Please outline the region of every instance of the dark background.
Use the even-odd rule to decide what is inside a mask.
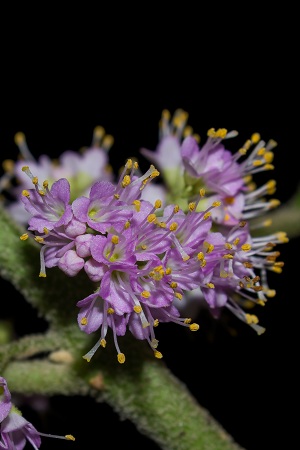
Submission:
[[[158,139],[158,123],[162,109],[184,108],[189,114],[189,123],[202,137],[210,127],[239,130],[239,137],[227,143],[234,149],[257,130],[265,140],[272,138],[279,142],[275,152],[275,170],[270,177],[278,179],[276,197],[285,203],[295,191],[298,183],[299,125],[296,121],[299,100],[294,60],[288,52],[279,47],[280,38],[271,44],[265,35],[263,49],[249,41],[248,46],[216,46],[208,55],[193,51],[187,52],[190,47],[177,48],[171,57],[163,42],[156,46],[145,46],[132,54],[130,45],[120,48],[118,53],[104,52],[105,44],[98,40],[94,53],[86,58],[85,47],[80,46],[80,39],[70,46],[65,40],[58,58],[50,37],[41,52],[36,50],[37,37],[17,50],[13,47],[3,65],[0,110],[0,150],[2,159],[16,157],[17,149],[14,143],[14,133],[24,131],[30,149],[35,156],[45,153],[55,157],[67,149],[75,150],[90,144],[94,127],[101,124],[116,139],[109,155],[116,171],[128,156],[137,155],[141,145],[154,150]],[[279,248],[285,266],[282,274],[270,277],[278,295],[259,311],[260,321],[267,329],[265,335],[257,336],[253,330],[227,314],[218,322],[205,313],[198,318],[202,330],[192,335],[171,324],[166,326],[160,341],[165,363],[186,385],[202,406],[206,407],[240,445],[249,450],[259,450],[294,447],[298,439],[294,409],[298,404],[298,332],[299,294],[297,289],[299,242],[297,237]],[[50,400],[51,410],[46,420],[47,431],[59,434],[70,432],[77,436],[76,443],[43,439],[42,448],[77,449],[100,448],[107,439],[115,448],[124,445],[132,449],[158,450],[157,445],[138,433],[130,422],[121,420],[106,404],[95,404],[89,399],[56,397]],[[1,316],[14,319],[18,334],[43,330],[45,324],[8,283],[3,282]],[[24,414],[39,430],[46,424],[25,404]],[[164,51],[168,54],[165,60],[159,59]]]

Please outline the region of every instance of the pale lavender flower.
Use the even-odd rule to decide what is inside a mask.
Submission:
[[[15,135],[15,141],[19,149],[21,157],[18,161],[14,162],[10,160],[4,161],[3,165],[6,173],[0,178],[0,193],[8,193],[10,200],[5,202],[5,206],[14,219],[21,224],[26,224],[28,220],[29,214],[24,208],[19,199],[23,190],[31,189],[30,181],[22,169],[26,166],[30,165],[31,169],[39,179],[47,180],[50,188],[56,180],[63,178],[68,179],[71,187],[71,201],[82,195],[88,195],[91,186],[96,180],[109,181],[113,181],[114,177],[112,169],[109,163],[108,153],[113,144],[114,140],[111,135],[106,135],[103,127],[97,126],[94,130],[92,142],[90,147],[81,149],[83,150],[78,152],[68,150],[63,152],[58,158],[54,160],[43,154],[36,160],[28,148],[25,136],[20,132]]]

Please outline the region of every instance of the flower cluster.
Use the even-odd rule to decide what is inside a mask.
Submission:
[[[258,133],[254,133],[235,154],[225,148],[223,141],[237,136],[238,132],[212,128],[208,130],[206,143],[200,148],[200,136],[193,133],[193,129],[187,125],[188,113],[179,109],[171,116],[168,110],[163,111],[160,124],[159,143],[154,152],[144,148],[140,150],[141,154],[156,165],[162,174],[164,183],[160,187],[167,202],[175,201],[186,211],[188,207],[188,203],[198,196],[199,189],[204,188],[206,192],[206,198],[198,206],[205,209],[211,201],[220,200],[223,205],[212,213],[212,218],[216,224],[230,226],[236,224],[241,220],[249,220],[278,206],[280,202],[276,199],[265,201],[265,195],[274,195],[276,188],[276,181],[272,179],[259,188],[254,184],[253,176],[260,172],[274,169],[273,161],[274,155],[272,150],[276,147],[277,143],[272,139],[267,142],[263,141]]]
[[[109,163],[108,153],[113,144],[114,140],[112,136],[105,133],[105,129],[101,126],[97,126],[94,130],[91,145],[86,148],[82,148],[81,152],[77,152],[69,150],[62,153],[57,160],[50,159],[48,155],[43,154],[36,160],[30,151],[28,147],[24,133],[20,132],[16,133],[15,140],[20,153],[20,157],[17,162],[10,160],[3,161],[4,174],[0,180],[0,193],[2,193],[6,208],[12,217],[21,224],[26,225],[30,216],[26,212],[20,199],[21,191],[31,187],[30,181],[22,170],[22,167],[29,164],[36,175],[42,179],[47,179],[50,185],[55,181],[62,177],[66,177],[71,185],[73,199],[88,192],[93,182],[100,180],[113,181],[113,175],[112,169]]]
[[[79,328],[89,334],[100,330],[96,345],[83,357],[89,362],[99,347],[105,347],[108,330],[112,332],[119,363],[125,363],[125,356],[119,346],[118,338],[129,330],[137,339],[146,340],[157,359],[162,357],[154,329],[162,322],[173,322],[187,327],[194,332],[200,327],[188,317],[182,317],[176,303],[194,292],[200,292],[214,315],[218,316],[222,308],[226,307],[260,334],[264,332],[256,315],[245,313],[243,306],[248,304],[263,305],[275,292],[268,286],[267,271],[281,272],[283,263],[277,260],[280,254],[273,247],[288,240],[284,232],[262,237],[252,237],[247,219],[274,206],[274,202],[264,202],[261,197],[274,192],[275,182],[271,181],[261,188],[252,190],[249,176],[260,170],[271,168],[273,141],[265,146],[256,133],[235,156],[223,147],[222,140],[237,133],[224,130],[209,130],[207,143],[200,149],[195,135],[184,127],[186,117],[179,111],[171,128],[167,114],[163,113],[163,136],[157,152],[142,151],[144,155],[151,157],[161,171],[166,186],[174,201],[165,197],[151,201],[153,182],[160,174],[153,164],[145,174],[140,174],[137,162],[128,159],[117,182],[102,179],[94,182],[88,191],[74,199],[67,177],[60,178],[52,184],[46,179],[40,184],[39,179],[26,164],[22,169],[34,187],[22,190],[22,201],[29,216],[28,231],[20,237],[24,241],[30,234],[41,245],[40,258],[41,262],[40,277],[46,277],[46,268],[59,267],[67,276],[74,277],[83,269],[95,286],[94,292],[77,302]],[[239,163],[239,156],[244,154],[254,144],[253,152],[243,163]]]
[[[0,376],[0,449],[15,450],[23,450],[27,441],[30,443],[35,450],[41,447],[41,436],[63,439],[74,441],[76,439],[71,435],[61,436],[41,433],[37,431],[35,427],[23,417],[21,413],[11,402],[11,394],[7,385],[6,379]]]

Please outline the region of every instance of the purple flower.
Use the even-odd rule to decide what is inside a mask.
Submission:
[[[71,207],[69,204],[70,198],[70,186],[68,180],[64,179],[61,179],[55,182],[49,191],[47,180],[43,182],[43,187],[39,186],[37,177],[34,177],[28,167],[24,165],[23,169],[26,174],[30,177],[36,189],[23,190],[22,194],[22,198],[26,211],[32,216],[29,220],[29,229],[42,233],[45,227],[49,230],[62,225],[67,225],[73,217]]]
[[[34,426],[24,418],[22,416],[20,412],[11,402],[11,395],[7,385],[6,379],[0,376],[0,432],[1,436],[0,445],[0,449],[7,450],[23,450],[27,441],[31,444],[34,449],[40,448],[41,442],[41,436],[70,440],[74,441],[76,439],[71,435],[61,436],[45,434],[38,432]]]

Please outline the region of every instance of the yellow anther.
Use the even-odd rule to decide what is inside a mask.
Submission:
[[[46,273],[44,272],[40,272],[39,275],[39,277],[44,278],[46,278]]]
[[[155,214],[149,214],[147,218],[147,221],[150,223],[154,222],[157,218]]]
[[[112,135],[106,135],[103,140],[103,144],[102,144],[104,148],[111,148],[114,142],[114,139]]]
[[[188,125],[188,126],[185,127],[183,131],[183,137],[187,137],[192,135],[193,131],[193,128],[192,127]]]
[[[28,239],[28,237],[29,237],[27,233],[25,233],[20,236],[20,240],[24,241]]]
[[[26,135],[22,132],[17,132],[14,137],[14,140],[16,145],[20,145],[24,143],[26,139],[25,136]]]
[[[182,300],[183,297],[182,294],[177,292],[176,294],[175,292],[175,297],[180,300]]]
[[[224,245],[227,250],[231,250],[233,247],[233,245],[229,243],[225,243],[225,245]]]
[[[39,194],[42,196],[45,196],[46,195],[45,191],[41,190],[39,190]]]
[[[126,163],[126,167],[127,169],[131,169],[133,164],[132,159],[128,159]]]
[[[105,129],[101,126],[96,126],[94,129],[94,136],[99,139],[101,139],[105,134]]]
[[[274,165],[270,164],[265,164],[264,166],[264,170],[274,170],[275,166],[274,168]]]
[[[36,185],[38,184],[38,177],[34,177],[32,178],[32,182],[35,186]]]
[[[244,183],[247,184],[251,182],[252,180],[252,176],[250,175],[245,175],[247,176],[243,177]]]
[[[157,319],[155,319],[153,323],[153,327],[157,327],[159,324],[159,320]]]
[[[252,163],[253,166],[256,167],[263,165],[263,161],[261,160],[254,160]]]
[[[88,321],[87,317],[83,317],[80,322],[82,326],[83,324],[83,326],[87,325]]]
[[[248,324],[257,324],[259,321],[256,315],[248,314],[246,314],[245,317]]]
[[[158,226],[162,228],[166,228],[167,226],[165,222],[158,222]]]
[[[212,204],[213,207],[217,207],[221,206],[222,202],[221,204],[221,201],[216,201],[212,203]]]
[[[227,212],[224,217],[224,221],[226,222],[230,220],[230,216]]]
[[[135,161],[133,165],[133,167],[136,171],[139,167],[139,165],[137,161]]]
[[[184,321],[185,324],[190,324],[192,320],[191,318],[185,318]]]
[[[111,238],[111,243],[116,245],[117,244],[119,243],[119,237],[117,235],[113,235]]]
[[[242,228],[246,226],[247,224],[247,222],[245,221],[240,221],[239,223],[239,227]]]
[[[130,221],[126,221],[124,225],[124,229],[128,229],[130,226]]]
[[[153,270],[157,272],[160,272],[163,267],[162,265],[158,265],[160,266],[156,266]]]
[[[29,198],[30,198],[30,194],[29,194],[28,190],[23,190],[22,192],[22,196]]]
[[[142,307],[139,305],[135,305],[133,308],[134,311],[138,314],[142,312]]]
[[[188,255],[186,255],[182,257],[183,261],[188,261],[190,258],[190,256]]]
[[[171,281],[170,286],[172,289],[176,289],[178,285],[178,283],[176,282],[172,282]]]
[[[192,331],[198,331],[200,327],[199,326],[197,323],[193,323],[189,325],[189,329]]]
[[[276,293],[276,290],[272,289],[268,289],[266,292],[266,294],[268,298],[272,298],[275,297]]]
[[[172,269],[168,267],[165,271],[166,275],[170,275],[172,273]]]
[[[23,172],[25,172],[29,171],[29,166],[23,166],[22,169]]]
[[[196,208],[196,203],[194,202],[190,202],[192,203],[189,203],[188,207],[191,212],[195,210]]]
[[[251,140],[253,144],[257,144],[259,142],[260,138],[261,138],[259,133],[256,132],[252,134],[251,139]]]
[[[251,245],[249,244],[244,244],[241,246],[241,250],[246,252],[247,251],[251,250]]]
[[[271,207],[272,209],[277,207],[281,204],[280,200],[276,199],[271,199],[269,202],[270,209]]]
[[[151,173],[150,178],[154,178],[159,176],[160,174],[160,172],[156,169]]]
[[[117,356],[117,359],[120,364],[123,364],[125,361],[125,355],[123,353],[119,353]]]
[[[282,268],[274,265],[275,266],[272,266],[271,270],[274,272],[279,274],[282,273]]]
[[[213,137],[211,138],[215,137],[215,128],[210,128],[207,132],[207,136],[209,137]]]
[[[141,201],[139,200],[135,200],[131,203],[135,206],[136,211],[139,212],[140,210],[141,205]]]
[[[207,220],[211,215],[211,211],[210,213],[209,211],[205,213],[203,217],[203,220]]]
[[[180,209],[178,205],[175,205],[173,209],[174,214],[175,213],[178,213]]]
[[[49,234],[49,230],[45,227],[44,226],[43,230],[45,234]]]
[[[203,252],[199,252],[197,255],[197,259],[200,261],[203,261],[204,259],[204,253]]]
[[[44,243],[44,239],[42,237],[38,236],[37,235],[34,239],[35,241],[41,244]]]
[[[252,263],[248,261],[244,261],[246,262],[243,262],[244,267],[249,268],[253,268],[253,263]]]
[[[240,240],[240,238],[236,238],[233,242],[233,245],[236,246],[239,244]]]
[[[156,350],[155,352],[154,350],[154,356],[158,359],[162,359],[163,357],[162,353]]]
[[[265,302],[263,300],[259,299],[257,300],[257,304],[261,306],[265,306]]]
[[[47,189],[49,185],[49,184],[48,180],[44,180],[43,185],[44,188]]]
[[[206,283],[206,287],[212,289],[216,288],[215,287],[215,285],[213,283],[209,282],[210,283]]]
[[[176,231],[178,227],[178,224],[175,222],[173,222],[170,226],[170,228],[169,226],[170,231]]]
[[[227,278],[228,277],[228,273],[224,270],[221,270],[220,273],[220,277],[223,278]]]
[[[145,290],[141,292],[141,296],[144,298],[149,298],[151,295],[152,294],[148,291]]]
[[[131,179],[129,175],[125,175],[121,184],[122,184],[122,187],[125,188],[127,186],[131,183]]]
[[[201,262],[200,267],[203,268],[206,266],[207,262],[205,259]]]
[[[65,438],[68,440],[75,441],[75,437],[74,436],[69,434],[70,435],[65,435]]]
[[[257,155],[259,156],[263,156],[265,154],[266,150],[263,146],[262,148],[261,148],[257,151]]]
[[[104,348],[106,347],[106,341],[103,337],[100,341],[100,345]]]
[[[247,151],[247,149],[243,147],[238,150],[239,154],[244,155],[242,156],[246,155]]]
[[[198,143],[200,143],[201,139],[199,134],[195,133],[194,132],[193,137],[196,141]]]
[[[115,199],[119,199],[120,198],[120,194],[115,193],[114,196]]]
[[[222,258],[227,259],[233,259],[233,255],[231,254],[226,254],[222,256],[224,257]]]
[[[109,307],[107,310],[108,315],[109,314],[113,314],[115,312],[113,308]]]
[[[7,159],[2,162],[2,166],[5,172],[12,174],[13,174],[14,170],[14,165],[15,167],[14,161],[9,159]]]
[[[220,128],[216,131],[215,136],[217,138],[225,139],[224,138],[226,137],[227,133],[227,129],[223,128]]]
[[[147,245],[144,244],[140,246],[142,250],[146,250],[148,248]]]
[[[164,120],[169,121],[171,117],[170,111],[166,109],[165,108],[162,112],[162,115],[161,115]]]
[[[277,234],[276,232],[276,237],[278,238],[281,243],[287,243],[289,240],[287,236],[286,232],[278,232]]]
[[[264,158],[267,164],[273,163],[272,162],[274,158],[274,153],[272,152],[266,152],[264,156]]]
[[[200,197],[204,198],[203,197],[205,196],[205,192],[206,193],[204,188],[201,188],[199,192]]]
[[[157,209],[161,208],[162,204],[162,201],[158,199],[159,200],[156,200],[154,205],[155,209]]]
[[[210,242],[204,241],[203,245],[205,249],[207,254],[211,253],[213,251],[214,247],[214,245],[209,243]]]
[[[263,290],[263,287],[260,285],[256,286],[254,286],[252,287],[255,292],[259,292]],[[249,287],[251,287],[250,285]]]

